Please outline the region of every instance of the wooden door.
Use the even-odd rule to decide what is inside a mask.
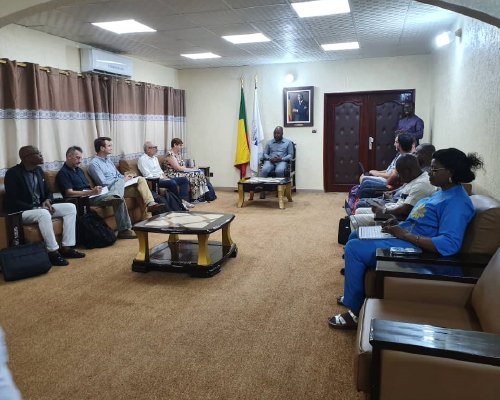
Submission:
[[[409,100],[414,101],[414,90],[396,90],[390,91],[344,93],[334,94],[325,94],[324,129],[324,191],[349,191],[352,186],[358,183],[360,171],[359,162],[368,170],[373,169],[384,170],[396,154],[394,147],[394,132],[402,113],[402,104]]]

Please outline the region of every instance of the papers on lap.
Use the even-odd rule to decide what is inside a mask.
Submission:
[[[359,239],[383,239],[394,238],[396,237],[388,233],[385,233],[381,231],[382,227],[380,226],[362,226],[364,227],[360,227],[358,231],[358,235]]]
[[[124,187],[127,187],[131,185],[137,184],[138,180],[138,177],[133,177],[135,178],[132,178],[128,180],[124,183]]]
[[[105,186],[103,187],[102,188],[101,193],[94,195],[89,196],[89,198],[92,198],[103,195],[109,192],[109,189]]]

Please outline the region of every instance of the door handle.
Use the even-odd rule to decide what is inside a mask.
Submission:
[[[374,139],[374,138],[370,136],[368,139],[368,149],[371,150],[372,150]]]

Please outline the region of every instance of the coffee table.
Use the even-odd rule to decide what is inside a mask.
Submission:
[[[237,257],[237,247],[230,237],[230,223],[236,217],[232,214],[201,212],[168,212],[153,217],[135,224],[132,229],[136,232],[139,243],[139,250],[132,264],[132,270],[136,272],[147,272],[151,270],[186,272],[195,276],[213,276],[219,272],[222,263],[230,257]],[[168,240],[149,249],[149,233],[163,233],[169,235]],[[210,234],[222,229],[222,241],[209,241]],[[179,239],[179,235],[197,235],[197,240]]]
[[[238,190],[239,196],[238,207],[242,208],[245,200],[245,192],[250,192],[250,200],[253,200],[253,193],[256,191],[277,191],[278,195],[278,203],[280,209],[285,209],[284,200],[285,195],[289,202],[292,202],[291,189],[291,178],[243,178],[238,183]]]

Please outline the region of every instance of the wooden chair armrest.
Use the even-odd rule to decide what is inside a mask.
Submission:
[[[23,226],[22,217],[22,210],[17,212],[11,213],[0,212],[0,218],[5,219],[5,224],[7,240],[7,244],[9,247],[19,245],[25,242]]]
[[[439,327],[428,325],[373,319],[371,323],[369,338],[372,349],[372,399],[378,399],[380,395],[380,387],[382,364],[382,352],[386,350],[467,362],[468,363],[488,365],[500,367],[500,335],[475,331],[469,331]]]
[[[149,186],[151,191],[156,193],[159,194],[159,190],[160,190],[159,184],[160,178],[146,178],[146,180]]]
[[[445,257],[435,253],[424,252],[420,254],[402,255],[394,255],[390,253],[390,249],[386,248],[380,248],[376,250],[376,257],[377,261],[398,261],[412,263],[420,263],[442,265],[459,265],[463,267],[475,266],[484,267],[488,264],[491,257],[489,254],[457,254],[453,256],[449,256]]]

